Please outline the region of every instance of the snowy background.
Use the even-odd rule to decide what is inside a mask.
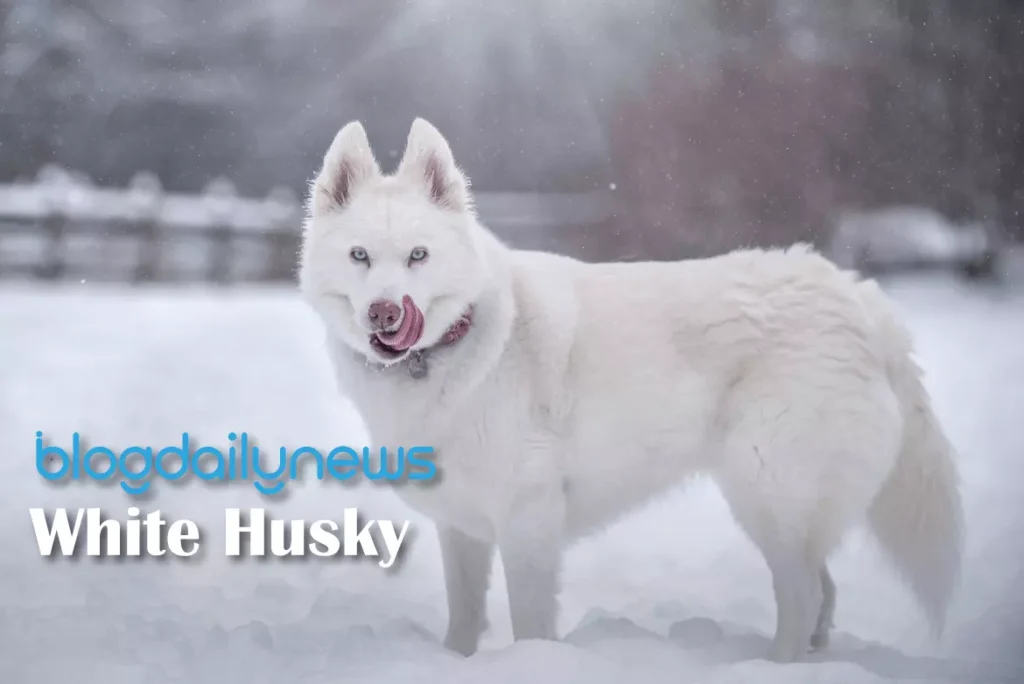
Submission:
[[[366,517],[411,520],[414,535],[393,569],[385,572],[371,560],[229,561],[223,557],[223,508],[261,505],[254,488],[166,487],[141,508],[198,521],[206,532],[207,551],[198,559],[102,561],[39,558],[27,508],[99,506],[120,517],[133,501],[118,488],[47,486],[34,471],[34,433],[39,429],[65,445],[75,429],[99,444],[172,444],[183,429],[219,445],[230,431],[248,430],[269,446],[361,444],[361,422],[334,392],[318,323],[289,289],[133,290],[109,286],[5,287],[0,290],[0,438],[3,447],[0,546],[0,671],[14,684],[179,682],[609,682],[826,682],[838,684],[889,681],[1011,682],[1024,680],[1024,479],[1021,475],[1024,368],[1024,269],[1017,269],[1015,289],[978,287],[940,274],[897,278],[887,285],[910,320],[940,415],[961,454],[968,527],[967,571],[946,638],[938,646],[928,641],[924,621],[874,548],[857,532],[832,562],[839,593],[834,644],[810,663],[778,667],[759,659],[775,624],[769,574],[755,549],[741,536],[714,487],[699,483],[579,545],[568,554],[561,624],[565,643],[512,643],[500,564],[490,596],[492,627],[482,652],[466,661],[441,649],[446,617],[441,568],[433,528],[384,489],[290,482],[286,501],[262,501],[275,517],[338,520],[343,507],[357,506]]]
[[[443,130],[477,191],[584,192],[614,187],[626,208],[615,223],[587,237],[592,252],[628,232],[628,242],[604,249],[613,256],[718,251],[740,242],[813,239],[838,207],[904,203],[935,207],[959,221],[972,216],[999,221],[1003,230],[1021,236],[1024,188],[1024,89],[1024,6],[1015,0],[521,0],[203,0],[0,0],[0,182],[33,177],[48,162],[89,175],[99,185],[124,186],[139,171],[152,171],[171,192],[198,192],[217,176],[229,176],[243,195],[261,197],[280,184],[301,194],[330,139],[345,121],[361,118],[385,168],[397,162],[412,119],[422,115]]]
[[[721,683],[1024,682],[1024,256],[1018,244],[1024,232],[1024,6],[1011,0],[563,0],[205,0],[0,0],[0,681],[4,684],[311,684],[343,682],[587,683]],[[440,648],[447,618],[435,530],[385,489],[290,482],[286,499],[265,500],[250,485],[165,487],[141,503],[115,487],[46,485],[34,470],[36,431],[65,446],[75,431],[110,446],[173,444],[184,431],[225,447],[229,432],[247,431],[273,446],[362,444],[363,425],[331,380],[320,324],[298,300],[292,281],[299,198],[339,125],[360,117],[385,168],[394,165],[414,116],[427,117],[443,131],[480,195],[483,217],[512,245],[553,249],[589,259],[684,258],[750,245],[810,240],[850,266],[876,269],[908,319],[939,415],[960,454],[968,529],[965,574],[943,641],[931,642],[922,616],[869,539],[856,530],[830,565],[839,589],[833,644],[804,663],[781,666],[760,659],[776,624],[769,573],[712,485],[700,481],[573,548],[567,555],[559,643],[512,642],[500,560],[489,595],[491,626],[480,653],[466,660]],[[413,521],[400,563],[385,571],[372,560],[230,561],[221,554],[224,508],[252,506],[284,519],[338,519],[347,506],[370,518]],[[205,551],[196,559],[41,559],[27,510],[96,506],[121,519],[132,504],[201,523]],[[230,230],[240,239],[217,257],[210,236]],[[220,260],[247,274],[219,287]]]

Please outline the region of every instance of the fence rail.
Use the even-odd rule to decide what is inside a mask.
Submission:
[[[240,197],[229,179],[215,179],[198,195],[166,193],[155,175],[141,171],[126,187],[98,187],[85,177],[53,166],[44,168],[34,181],[0,185],[0,277],[130,281],[134,282],[181,281],[224,283],[243,281],[281,281],[294,279],[304,209],[300,200],[292,190],[278,187],[262,198]],[[600,224],[615,213],[608,192],[569,194],[482,193],[476,196],[477,209],[486,224],[525,247],[544,247],[554,228]]]

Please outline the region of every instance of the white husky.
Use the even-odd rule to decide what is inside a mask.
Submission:
[[[310,193],[300,275],[302,293],[326,324],[329,351],[341,390],[355,402],[377,446],[428,444],[437,448],[438,479],[396,487],[401,498],[437,522],[450,612],[445,646],[463,654],[473,653],[486,626],[485,599],[495,547],[504,562],[514,638],[555,638],[561,555],[567,544],[612,522],[700,471],[715,478],[740,525],[762,552],[773,577],[778,623],[769,658],[790,662],[827,643],[836,596],[825,562],[847,530],[865,518],[923,606],[938,637],[960,572],[962,513],[953,453],[936,420],[911,355],[911,341],[876,284],[839,269],[803,245],[783,251],[746,250],[698,261],[589,264],[554,254],[509,249],[477,221],[468,185],[440,132],[419,118],[412,125],[403,159],[394,175],[382,175],[360,123],[346,124],[330,146]]]

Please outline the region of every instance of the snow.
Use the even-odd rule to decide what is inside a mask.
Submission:
[[[476,656],[465,660],[440,648],[447,612],[433,527],[383,488],[321,482],[289,483],[284,500],[260,498],[250,483],[232,487],[154,485],[155,497],[138,502],[116,487],[46,485],[34,470],[34,442],[37,429],[66,445],[75,429],[97,444],[170,444],[186,430],[210,443],[226,443],[228,432],[246,430],[268,446],[363,444],[363,426],[333,386],[318,323],[289,289],[123,289],[89,283],[50,288],[8,285],[0,289],[0,464],[4,487],[0,503],[0,671],[11,684],[217,682],[456,682],[477,683],[820,682],[849,684],[898,681],[1019,681],[1023,676],[1024,487],[1020,411],[1024,396],[1024,294],[977,288],[940,277],[919,276],[890,284],[913,329],[939,414],[961,452],[969,538],[964,581],[943,642],[930,642],[923,618],[866,536],[855,532],[830,564],[840,592],[833,645],[804,664],[775,665],[759,658],[775,625],[770,579],[759,556],[734,525],[717,490],[704,481],[650,506],[568,552],[562,597],[561,642],[512,642],[500,562],[489,595],[492,628]],[[227,560],[222,552],[223,509],[263,505],[277,518],[340,519],[343,507],[357,506],[364,517],[413,521],[400,563],[385,571],[373,559]],[[36,548],[27,509],[94,505],[121,518],[131,504],[201,523],[206,550],[194,559],[42,559]]]

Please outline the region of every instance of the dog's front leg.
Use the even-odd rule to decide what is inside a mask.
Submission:
[[[444,643],[445,647],[462,655],[469,656],[477,650],[480,637],[487,627],[486,610],[486,599],[493,558],[494,544],[475,539],[456,529],[448,526],[438,526],[438,535],[440,543],[449,611],[449,623]]]
[[[531,497],[530,501],[519,502],[501,528],[498,543],[506,576],[507,589],[514,639],[557,639],[556,626],[558,614],[558,599],[563,549],[565,504],[559,493],[552,492],[550,496]]]

